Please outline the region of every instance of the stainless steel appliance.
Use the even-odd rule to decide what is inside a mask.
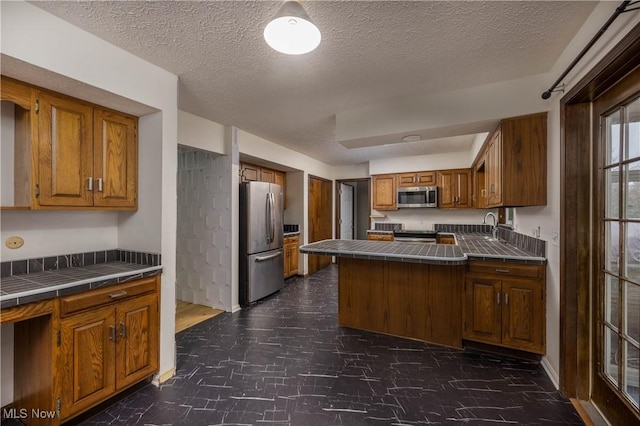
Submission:
[[[438,232],[434,230],[422,230],[418,231],[404,230],[396,230],[393,232],[394,236],[394,241],[401,242],[417,242],[435,244],[437,241],[437,236]]]
[[[433,208],[437,207],[437,187],[433,186],[434,187],[401,187],[397,189],[397,208]]]
[[[263,298],[281,289],[284,285],[283,232],[283,197],[281,185],[262,182],[248,182],[240,184],[240,265],[239,300],[240,304],[245,305]]]

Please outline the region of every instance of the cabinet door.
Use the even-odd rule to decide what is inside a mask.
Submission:
[[[240,178],[241,182],[260,181],[261,177],[261,172],[260,168],[246,163],[240,163]]]
[[[420,186],[437,186],[436,173],[435,171],[426,171],[424,172],[419,172],[416,174],[416,178],[417,182]]]
[[[60,321],[61,340],[61,364],[62,370],[60,375],[62,384],[61,407],[61,418],[64,419],[87,409],[112,395],[115,391],[115,309],[110,307],[100,309],[71,316]]]
[[[396,175],[373,175],[373,204],[372,208],[376,210],[397,210],[396,193]]]
[[[450,208],[455,207],[455,195],[454,191],[455,185],[454,175],[453,171],[438,171],[438,207],[443,208]]]
[[[274,173],[274,183],[275,183],[282,186],[283,200],[283,209],[286,209],[287,205],[286,188],[286,175],[284,172],[276,171]]]
[[[544,329],[545,325],[544,310],[544,299],[541,282],[535,281],[525,281],[505,280],[502,285],[502,289],[504,301],[502,318],[503,332],[502,340],[503,344],[513,348],[544,354],[545,347],[544,342]]]
[[[265,182],[271,183],[275,183],[275,171],[270,169],[266,169],[262,168],[260,176],[261,176],[260,181]]]
[[[158,369],[159,325],[157,295],[152,294],[129,300],[117,305],[116,326],[118,342],[116,348],[117,367],[116,386],[118,390],[137,382],[155,373]]]
[[[488,177],[487,185],[488,195],[488,207],[494,207],[502,205],[502,152],[501,135],[500,131],[496,131],[489,146],[487,155]]]
[[[137,164],[138,160],[137,149],[137,122],[134,118],[113,112],[95,108],[94,113],[94,192],[94,206],[105,207],[127,207],[135,209],[137,198]]]
[[[458,208],[472,208],[472,177],[471,170],[461,170],[456,172],[455,173],[455,180],[454,184],[455,186],[454,190],[455,194],[455,206]]]
[[[38,203],[43,206],[74,206],[81,207],[93,205],[93,193],[90,189],[89,182],[93,175],[92,107],[82,102],[44,92],[38,92],[40,111],[38,115],[39,177],[40,194]]]
[[[397,183],[398,187],[409,187],[416,186],[418,185],[417,178],[417,174],[413,172],[412,173],[408,173],[398,174],[397,177]]]
[[[289,271],[290,275],[294,275],[298,274],[298,270],[299,254],[298,240],[296,238],[296,241],[292,244],[289,259]]]
[[[501,343],[502,338],[501,313],[501,282],[497,280],[468,277],[465,281],[463,319],[463,337],[466,339],[490,343]]]

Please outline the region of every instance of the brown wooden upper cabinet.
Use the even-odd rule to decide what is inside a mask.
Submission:
[[[505,119],[501,121],[499,126],[488,138],[484,148],[475,161],[477,183],[476,189],[477,207],[485,206],[489,208],[546,205],[547,175],[547,112],[533,115]],[[478,171],[482,173],[481,178],[477,175]]]
[[[398,174],[397,177],[397,186],[400,187],[427,186],[436,186],[436,171],[424,171],[422,172],[414,172]]]
[[[38,120],[39,172],[39,205],[54,207],[92,207],[126,209],[136,209],[137,202],[137,118],[96,107],[74,99],[47,92],[40,91],[37,95],[39,106]]]
[[[472,173],[471,169],[456,169],[454,170],[445,170],[437,172],[438,182],[438,208],[472,208]]]
[[[3,77],[2,82],[3,111],[6,101],[15,102],[14,165],[14,206],[3,200],[2,207],[42,209],[94,209],[137,210],[137,182],[138,162],[137,117],[105,109],[86,102]],[[32,104],[26,104],[27,94]]]
[[[376,175],[372,176],[373,180],[373,189],[372,208],[376,210],[397,210],[397,175],[393,174],[388,174],[384,175]]]

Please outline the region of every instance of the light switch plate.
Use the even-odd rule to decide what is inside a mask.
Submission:
[[[5,243],[6,246],[10,249],[16,249],[21,248],[24,244],[24,239],[18,236],[10,236],[12,237],[8,237]]]

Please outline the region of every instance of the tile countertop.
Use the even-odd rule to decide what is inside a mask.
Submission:
[[[465,234],[455,233],[457,244],[431,244],[407,242],[393,242],[358,240],[325,240],[302,246],[300,252],[310,254],[316,254],[371,259],[391,260],[422,263],[459,265],[473,259],[482,260],[505,261],[513,261],[536,264],[546,264],[546,258],[533,255],[511,244],[491,239],[490,235],[473,233]]]
[[[71,294],[159,274],[162,270],[162,265],[154,266],[118,261],[97,264],[78,267],[72,267],[56,270],[9,276],[0,279],[0,309]]]

